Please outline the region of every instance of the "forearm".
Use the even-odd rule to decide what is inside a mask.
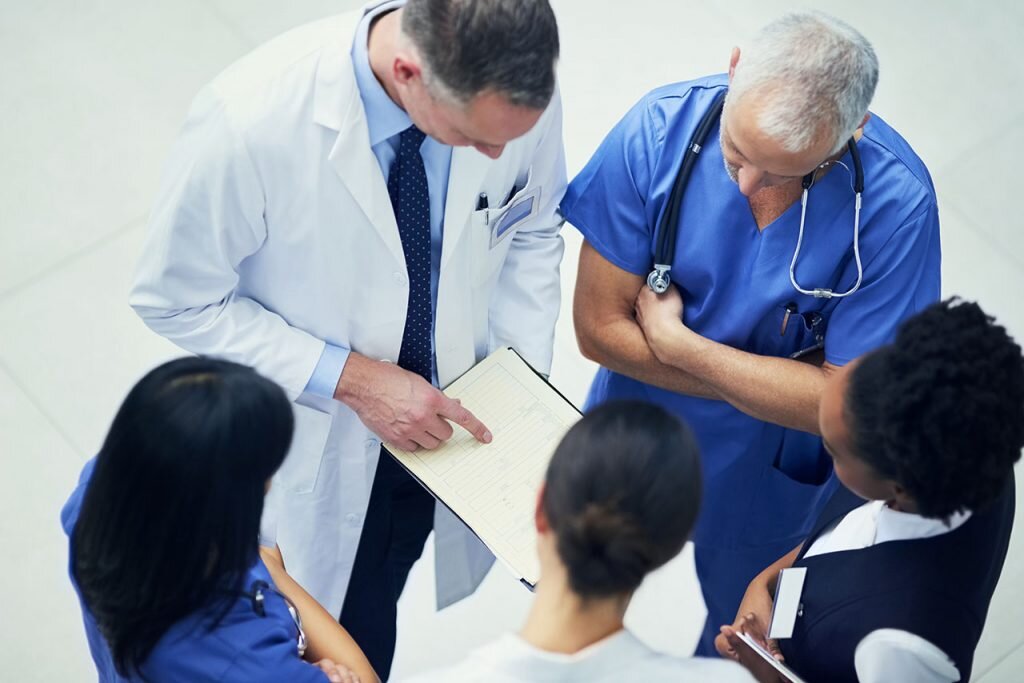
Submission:
[[[797,360],[759,355],[739,350],[694,334],[685,346],[672,348],[659,354],[669,364],[686,372],[705,384],[719,396],[743,412],[763,421],[815,434],[820,433],[817,421],[818,405],[829,367],[820,367]]]
[[[150,329],[182,348],[198,355],[210,355],[251,366],[283,387],[292,401],[303,392],[324,349],[324,342],[305,331],[291,325],[281,316],[268,310],[252,298],[233,296],[209,305],[179,308],[174,300],[166,299],[155,300],[140,293],[131,300],[133,308]],[[209,299],[216,302],[219,295],[210,293]]]
[[[710,384],[679,368],[660,362],[650,348],[641,328],[632,317],[619,316],[599,324],[593,324],[577,316],[576,323],[578,345],[584,356],[615,372],[628,376],[648,384],[679,393],[709,399],[719,399],[724,398]]]
[[[346,667],[355,673],[363,683],[374,683],[380,680],[358,645],[340,624],[286,572],[278,550],[261,547],[260,552],[277,588],[293,602],[300,615],[308,646],[305,657],[309,661],[315,662],[322,659],[329,659]]]

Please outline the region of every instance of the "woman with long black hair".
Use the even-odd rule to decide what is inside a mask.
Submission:
[[[207,358],[186,358],[168,362],[150,372],[131,390],[117,414],[98,456],[86,465],[79,484],[62,511],[62,523],[70,538],[70,575],[79,594],[90,649],[102,681],[324,681],[377,681],[370,664],[343,628],[290,579],[269,553],[266,566],[259,557],[258,530],[268,483],[289,450],[293,428],[292,410],[283,390],[248,367]]]

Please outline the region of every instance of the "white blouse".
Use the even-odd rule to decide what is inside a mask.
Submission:
[[[652,650],[628,631],[624,629],[572,655],[547,652],[531,645],[517,635],[509,634],[472,652],[465,660],[453,667],[422,674],[410,679],[405,683],[452,683],[485,681],[489,683],[592,683],[632,681],[686,683],[690,682],[753,683],[753,677],[737,663],[718,659],[673,657]]]

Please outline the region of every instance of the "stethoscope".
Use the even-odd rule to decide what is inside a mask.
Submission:
[[[242,593],[252,601],[253,610],[261,617],[266,617],[266,609],[265,602],[267,593],[273,593],[283,599],[297,631],[297,650],[300,658],[304,656],[307,649],[307,640],[303,629],[300,615],[294,603],[284,594],[263,580],[257,580],[252,583],[248,592]]]
[[[674,254],[678,230],[680,206],[690,177],[711,128],[720,117],[724,104],[726,92],[722,91],[700,121],[683,158],[679,171],[674,181],[667,204],[659,222],[653,270],[648,274],[647,285],[659,295],[667,290],[671,282],[671,260]],[[853,236],[853,247],[857,270],[857,280],[851,288],[845,292],[838,293],[829,288],[819,287],[805,289],[796,281],[795,270],[803,242],[809,190],[814,184],[816,170],[827,166],[829,162],[824,163],[802,178],[802,189],[800,222],[797,242],[789,268],[790,281],[794,289],[801,294],[826,299],[847,297],[859,289],[863,278],[863,270],[859,248],[859,227],[864,181],[863,169],[855,141],[852,136],[847,145],[852,159],[853,171],[842,161],[833,162],[844,167],[851,176],[852,186],[855,193],[855,210]]]

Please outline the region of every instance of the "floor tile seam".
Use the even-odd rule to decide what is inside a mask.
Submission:
[[[219,3],[215,1],[202,3],[204,7],[223,26],[247,49],[251,49],[257,46],[261,42],[254,37],[250,35],[224,12]]]
[[[999,657],[991,664],[979,672],[972,672],[972,677],[980,683],[985,683],[985,677],[996,669],[1001,664],[1019,651],[1024,650],[1024,639],[1009,648],[1003,655]]]
[[[143,226],[147,219],[146,215],[138,216],[72,252],[8,288],[0,291],[0,307],[4,304],[7,300],[75,263],[81,259],[94,253],[132,230]]]
[[[953,199],[944,201],[940,200],[940,236],[942,231],[942,212],[951,212],[957,215],[961,220],[975,235],[980,236],[984,243],[996,252],[998,256],[1003,258],[1011,265],[1022,272],[1024,278],[1024,259],[1003,243],[1002,238],[993,234],[971,219],[968,211],[964,209]]]
[[[45,407],[44,403],[40,401],[5,360],[0,356],[0,372],[7,376],[14,385],[24,396],[33,407],[55,431],[58,435],[73,452],[80,456],[83,451],[69,434]]]
[[[961,164],[969,160],[979,146],[991,145],[1006,136],[1006,129],[1024,125],[1024,109],[1016,112],[1016,116],[1012,115],[1003,126],[994,126],[992,131],[988,135],[984,135],[973,144],[960,151],[951,159],[943,164],[934,175],[948,175]]]

